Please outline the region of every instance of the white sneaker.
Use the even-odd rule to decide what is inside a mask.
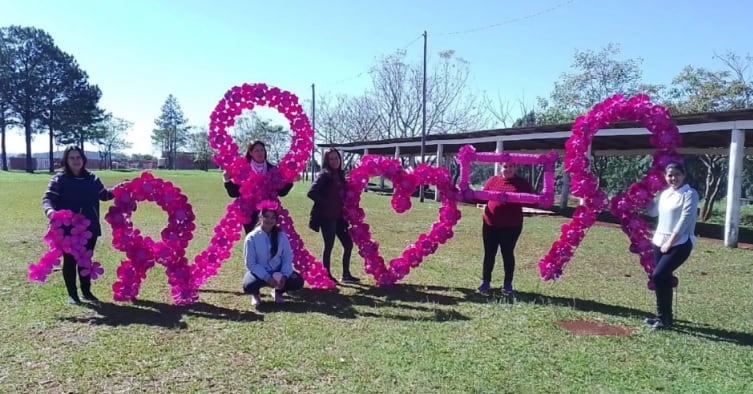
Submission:
[[[252,294],[251,297],[251,302],[252,306],[258,306],[261,302],[260,295],[258,294]]]

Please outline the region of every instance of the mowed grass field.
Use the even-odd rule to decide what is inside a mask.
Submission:
[[[465,205],[453,238],[396,286],[380,288],[363,271],[363,259],[354,251],[353,272],[364,279],[363,284],[339,286],[335,291],[304,289],[289,296],[284,306],[270,305],[268,293],[258,311],[251,308],[250,300],[239,291],[244,270],[240,241],[219,272],[201,290],[199,303],[185,307],[173,306],[163,267],[151,269],[136,303],[113,303],[111,287],[117,266],[125,256],[111,247],[111,232],[106,222],[94,258],[105,265],[105,275],[93,283],[93,290],[104,302],[100,305],[68,306],[61,274],[55,271],[43,285],[27,281],[27,267],[47,250],[42,240],[47,224],[39,204],[50,174],[0,173],[0,304],[0,333],[0,392],[101,393],[141,392],[158,393],[194,392],[503,393],[585,392],[753,393],[753,308],[752,291],[753,253],[749,250],[723,248],[720,242],[701,239],[688,262],[677,273],[680,283],[675,301],[677,330],[652,333],[641,320],[655,309],[638,258],[627,251],[628,239],[614,226],[593,226],[558,282],[540,281],[536,263],[546,253],[566,217],[528,217],[517,248],[516,295],[509,298],[500,295],[502,270],[500,258],[494,273],[494,295],[475,295],[481,271],[481,209]],[[368,221],[388,261],[435,221],[439,204],[414,200],[413,209],[404,215],[392,212],[388,197],[367,193],[362,197]],[[228,202],[219,173],[156,171],[154,175],[171,180],[187,194],[196,214],[197,228],[187,254],[192,257],[205,247]],[[310,251],[321,256],[321,235],[306,227],[311,202],[305,196],[309,183],[302,180],[283,201]],[[580,319],[625,327],[632,332],[627,336],[579,336],[562,329],[558,322]],[[155,204],[141,203],[133,218],[139,228],[155,237],[166,223],[166,216]],[[108,186],[138,176],[137,172],[97,172]],[[340,246],[336,244],[333,260],[334,274],[340,275]],[[102,203],[103,216],[111,203]]]

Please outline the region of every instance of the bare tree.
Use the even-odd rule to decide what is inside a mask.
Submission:
[[[377,111],[377,107],[372,98],[366,95],[354,97],[343,95],[339,95],[333,98],[324,96],[317,100],[317,113],[321,114],[317,119],[316,140],[327,143],[334,143],[348,141],[362,141],[380,138],[379,134],[376,129],[380,116]]]
[[[491,116],[493,120],[493,127],[501,126],[503,128],[508,128],[514,121],[511,114],[512,110],[511,104],[507,101],[503,100],[498,91],[496,100],[491,99],[487,94],[484,94],[483,102],[484,108]],[[521,113],[524,114],[528,112],[524,110],[524,104],[521,101]]]
[[[728,69],[720,71],[713,71],[697,67],[687,66],[674,78],[670,94],[669,106],[675,113],[686,113],[720,111],[750,108],[753,104],[753,55],[742,56],[729,52],[722,55],[715,54],[715,58],[723,63]],[[700,219],[705,222],[711,215],[715,201],[719,195],[723,180],[727,174],[727,163],[724,156],[706,154],[698,156],[697,160],[702,163],[706,170]]]
[[[194,157],[194,161],[200,170],[208,171],[213,152],[208,140],[208,130],[206,126],[201,126],[197,127],[191,127],[192,131],[189,138],[189,149],[192,153]]]
[[[272,162],[278,163],[289,149],[291,137],[290,129],[274,123],[269,119],[260,119],[258,115],[254,112],[250,111],[244,113],[238,117],[231,131],[231,134],[238,145],[240,150],[239,154],[244,154],[248,145],[254,141],[258,140],[263,141],[266,147],[268,159]]]
[[[112,169],[112,155],[130,147],[133,145],[125,139],[125,137],[133,125],[133,123],[123,119],[115,117],[108,113],[104,117],[104,119],[97,124],[94,129],[96,143],[99,147],[99,152],[102,167],[106,166],[108,169]]]
[[[399,51],[381,58],[371,70],[372,87],[362,95],[357,97],[338,96],[333,100],[324,100],[321,106],[317,100],[317,120],[318,138],[331,143],[372,139],[381,139],[415,137],[422,134],[423,78],[423,67],[420,63],[410,64],[406,61],[406,51]],[[482,128],[489,122],[482,101],[468,91],[469,66],[466,61],[458,57],[451,50],[439,52],[439,61],[427,69],[426,98],[426,134],[446,134]]]
[[[721,55],[715,53],[714,58],[720,61],[727,66],[732,75],[732,79],[730,89],[736,99],[731,106],[736,109],[750,108],[753,104],[753,56],[749,54],[741,56],[733,52],[728,52]]]

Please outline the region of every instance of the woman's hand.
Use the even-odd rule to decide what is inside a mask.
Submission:
[[[284,288],[285,283],[286,281],[286,277],[279,272],[275,272],[272,276],[271,279],[274,283],[269,285],[272,287],[279,290]]]
[[[666,254],[670,250],[672,246],[672,242],[671,241],[667,241],[661,245],[660,250],[661,252]]]

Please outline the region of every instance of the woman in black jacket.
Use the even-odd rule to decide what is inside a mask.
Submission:
[[[266,145],[261,141],[257,140],[248,145],[245,157],[254,172],[266,174],[271,177],[280,177],[281,175],[278,168],[267,161]],[[227,192],[228,196],[235,198],[240,197],[240,185],[233,183],[228,173],[223,171],[224,185]],[[246,235],[253,230],[259,218],[259,211],[255,209],[250,216],[249,220],[243,225]],[[293,183],[288,183],[277,191],[278,196],[282,197],[287,195],[293,186]],[[273,196],[263,196],[263,199],[268,199]]]
[[[342,268],[342,283],[356,283],[361,280],[353,276],[350,271],[350,261],[353,247],[353,243],[348,232],[348,224],[343,215],[343,204],[346,182],[344,173],[341,168],[342,160],[338,150],[331,148],[324,153],[321,166],[322,170],[313,183],[307,195],[314,203],[311,211],[310,228],[315,231],[321,230],[324,246],[322,262],[328,272],[331,279],[335,281],[330,269],[331,261],[331,254],[334,246],[335,236],[339,239],[343,247]]]
[[[63,171],[54,175],[50,181],[42,200],[43,209],[48,219],[57,210],[67,210],[84,215],[90,222],[88,229],[92,234],[85,247],[93,252],[98,237],[101,235],[101,227],[99,217],[100,210],[99,201],[108,201],[114,198],[111,189],[106,188],[98,177],[86,169],[87,160],[83,151],[77,146],[70,146],[65,149],[62,158]],[[62,272],[68,295],[68,304],[81,304],[76,285],[76,274],[77,262],[71,254],[64,254]],[[78,273],[82,294],[85,300],[92,302],[100,301],[91,293],[91,279],[89,275],[82,275],[79,267]]]

